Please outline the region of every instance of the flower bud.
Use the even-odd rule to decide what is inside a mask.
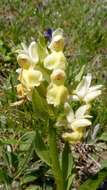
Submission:
[[[63,51],[64,47],[64,43],[63,30],[59,28],[60,29],[55,30],[52,34],[52,40],[49,46],[49,48],[53,51]]]
[[[49,46],[50,49],[56,51],[63,51],[64,47],[64,40],[63,36],[59,35],[58,35],[54,37],[53,38]]]

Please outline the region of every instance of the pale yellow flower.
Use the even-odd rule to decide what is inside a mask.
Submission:
[[[18,55],[17,58],[18,63],[22,68],[27,69],[32,65],[32,66],[36,66],[34,65],[37,64],[39,61],[38,47],[36,42],[34,41],[33,41],[28,48],[24,45],[23,46],[23,50],[20,50]]]
[[[36,70],[31,67],[27,70],[25,69],[23,69],[21,73],[20,80],[23,86],[28,90],[29,90],[40,85],[43,80],[43,76],[41,72],[38,70]]]
[[[74,131],[78,131],[76,130],[81,129],[91,125],[92,124],[90,120],[88,119],[92,117],[93,116],[88,115],[88,112],[90,108],[90,105],[85,105],[81,106],[77,109],[75,113],[74,112],[71,107],[68,112],[66,119],[67,117],[68,127]]]
[[[89,109],[90,109],[90,105],[89,104],[81,106],[77,109],[75,113],[74,112],[69,104],[66,102],[64,106],[65,107],[65,111],[67,115],[66,117],[67,123],[68,128],[71,129],[71,132],[67,133],[69,132],[64,133],[62,137],[67,141],[68,141],[68,142],[73,144],[78,142],[79,141],[83,138],[84,132],[86,127],[91,125],[92,124],[90,120],[88,119],[92,117],[93,116],[88,115]]]
[[[44,67],[48,69],[49,70],[60,69],[65,70],[67,64],[66,59],[62,51],[58,52],[53,51],[52,53],[47,56],[44,60]]]
[[[64,83],[66,76],[65,72],[61,69],[57,69],[53,70],[53,71],[50,77],[51,78],[51,82],[53,82],[55,84],[59,85],[64,84]]]
[[[60,29],[55,30],[52,34],[52,39],[50,44],[49,47],[52,51],[63,51],[64,45],[64,39],[63,34],[63,30],[59,28]]]
[[[83,77],[83,78],[77,87],[75,91],[74,89],[73,95],[74,93],[73,98],[75,100],[80,100],[85,102],[88,103],[90,102],[100,95],[101,95],[102,90],[101,92],[102,85],[89,86],[91,85],[91,82],[92,78],[91,74],[86,74],[88,75]]]
[[[54,106],[58,106],[62,103],[64,103],[67,97],[68,93],[68,92],[67,88],[63,85],[57,85],[53,83],[49,83],[51,84],[48,86],[47,92],[47,96],[46,96],[48,104],[53,104]]]
[[[81,129],[81,131],[76,130],[78,131],[76,131],[69,133],[67,132],[62,135],[62,138],[64,138],[64,140],[70,142],[68,143],[74,144],[80,141],[81,141],[82,137],[83,137],[84,133]]]

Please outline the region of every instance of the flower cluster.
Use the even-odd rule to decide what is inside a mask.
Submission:
[[[20,82],[21,83],[17,85],[17,88],[18,96],[22,98],[27,97],[29,100],[31,97],[32,91],[34,87],[38,87],[41,83],[43,80],[43,75],[41,71],[37,68],[37,66],[39,62],[39,60],[38,47],[36,42],[32,42],[28,48],[26,46],[22,44],[23,45],[23,49],[19,51],[19,55],[17,57],[18,64],[19,64],[21,68],[16,71],[20,74],[19,75],[18,79]]]
[[[44,62],[44,67],[49,70],[51,71],[50,79],[50,83],[47,90],[47,102],[50,104],[54,104],[52,105],[57,106],[64,102],[66,99],[68,94],[68,90],[67,89],[64,85],[64,83],[66,76],[65,70],[66,68],[67,62],[63,52],[64,44],[63,31],[60,29],[59,29],[52,33],[52,38],[51,42],[48,46],[51,52],[45,59]]]
[[[45,95],[47,103],[52,105],[56,107],[62,104],[64,106],[66,122],[66,125],[70,132],[66,132],[63,134],[63,138],[71,143],[75,143],[79,141],[83,138],[86,127],[91,125],[90,119],[92,116],[88,114],[91,107],[91,101],[101,94],[102,85],[91,86],[91,82],[92,78],[91,74],[87,74],[87,76],[83,76],[83,78],[77,86],[75,90],[73,90],[71,95],[69,91],[65,85],[66,75],[67,62],[63,52],[64,46],[64,41],[63,32],[60,28],[53,32],[52,31],[51,40],[47,47],[41,48],[43,52],[42,53],[45,56],[41,56],[41,51],[37,42],[33,41],[28,48],[22,43],[23,49],[18,52],[17,60],[20,67],[17,71],[19,74],[18,79],[21,83],[17,85],[17,93],[20,98],[27,98],[28,100],[32,100],[32,93],[34,88],[38,88],[41,84],[45,86],[46,90],[46,94]],[[76,101],[80,101],[81,105],[78,109],[74,112],[68,100]],[[49,80],[47,80],[47,74]]]
[[[45,55],[43,60],[41,60],[41,56],[39,52],[39,48],[37,43],[36,42],[32,42],[28,48],[24,45],[22,43],[23,47],[23,50],[20,50],[18,55],[17,58],[18,63],[21,68],[16,71],[20,74],[19,75],[18,79],[21,83],[17,85],[17,88],[18,96],[22,98],[27,97],[27,99],[31,99],[32,95],[32,92],[34,88],[40,86],[42,82],[46,80],[45,76],[42,71],[45,70],[49,70],[49,84],[48,84],[46,97],[48,104],[52,104],[55,106],[57,106],[64,102],[68,94],[68,90],[67,89],[64,85],[65,78],[66,76],[65,72],[66,64],[67,64],[66,59],[63,53],[64,44],[64,40],[63,33],[62,29],[58,29],[52,33],[52,38],[48,48],[45,49]]]

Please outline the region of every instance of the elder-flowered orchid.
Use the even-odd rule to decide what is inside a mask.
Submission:
[[[70,107],[68,103],[65,103],[65,110],[67,114],[66,119],[67,119],[68,127],[68,128],[72,130],[72,132],[68,133],[69,132],[65,132],[62,136],[65,140],[65,141],[69,141],[71,143],[76,143],[82,139],[84,135],[85,128],[91,125],[92,124],[90,120],[88,119],[92,117],[93,116],[88,115],[87,112],[89,111],[90,107],[89,103],[88,105],[86,105],[80,106],[74,114],[74,112],[71,107]]]
[[[47,90],[47,96],[46,94],[48,104],[53,104],[55,107],[61,105],[59,104],[64,103],[67,98],[68,94],[68,90],[64,85],[64,83],[66,76],[65,72],[61,69],[55,69],[50,76],[51,82],[48,87]]]
[[[67,65],[67,62],[65,57],[62,51],[58,52],[54,51],[52,53],[47,56],[44,60],[44,67],[49,70],[60,69],[61,69],[65,70]]]
[[[91,102],[93,100],[100,95],[101,95],[102,90],[101,92],[102,85],[99,85],[91,86],[92,75],[90,74],[86,74],[88,75],[83,77],[83,78],[77,87],[76,90],[73,91],[73,97],[72,95],[73,100],[75,100],[79,101],[79,100],[84,102],[87,103]]]
[[[43,80],[43,75],[41,71],[37,69],[36,64],[38,64],[39,60],[38,46],[36,42],[34,40],[29,46],[28,48],[23,44],[22,43],[23,49],[18,51],[19,53],[17,57],[18,64],[19,64],[21,68],[17,69],[16,73],[17,71],[18,75],[19,73],[18,80],[22,83],[17,85],[17,90],[18,96],[24,98],[25,96],[29,99],[31,99],[32,93],[33,88],[39,86]]]
[[[53,104],[55,107],[61,105],[59,104],[64,103],[67,98],[68,94],[68,92],[67,88],[63,85],[57,85],[53,83],[50,83],[50,84],[47,89],[47,95],[46,96],[48,104]]]
[[[28,49],[24,44],[22,44],[23,48],[22,50],[19,50],[19,53],[17,57],[18,64],[22,67],[21,68],[27,69],[31,66],[35,67],[35,66],[39,61],[38,46],[36,42],[34,41],[29,45]]]
[[[50,44],[48,45],[50,46],[48,46],[51,51],[63,51],[64,45],[64,43],[63,30],[60,28],[58,29],[53,32],[52,33],[52,39]]]
[[[20,78],[19,79],[21,83],[24,87],[25,88],[28,90],[33,89],[31,88],[38,87],[40,85],[43,80],[43,76],[41,71],[37,70],[36,70],[32,67],[28,68],[30,69],[23,69],[20,75]]]
[[[74,112],[71,107],[70,109],[69,107],[69,110],[66,118],[68,123],[68,127],[74,131],[76,131],[80,129],[81,127],[81,129],[91,125],[92,124],[90,120],[88,119],[92,117],[93,116],[88,115],[88,112],[90,108],[90,105],[88,104],[86,105],[81,106],[76,110],[75,114]]]
[[[62,134],[63,139],[68,142],[64,147],[63,152],[63,156],[69,153],[70,148],[68,147],[68,143],[74,144],[79,142],[83,140],[87,128],[92,125],[91,120],[92,117],[89,113],[91,106],[91,101],[101,94],[102,85],[91,86],[91,81],[92,77],[90,73],[82,79],[75,90],[73,92],[73,89],[69,91],[69,83],[64,80],[67,78],[66,72],[67,62],[63,52],[64,46],[64,40],[63,33],[62,29],[57,29],[56,31],[52,32],[50,28],[45,34],[45,38],[49,40],[47,46],[45,46],[46,39],[45,41],[41,38],[37,46],[37,43],[33,41],[28,48],[23,44],[23,50],[20,50],[17,59],[18,63],[20,67],[17,71],[18,75],[18,79],[21,83],[17,85],[17,93],[20,100],[15,102],[10,105],[13,106],[18,106],[24,103],[28,100],[31,100],[33,103],[34,111],[38,113],[36,114],[41,123],[43,120],[43,126],[46,124],[48,132],[48,139],[46,136],[46,142],[49,143],[49,149],[50,157],[44,156],[45,155],[40,156],[41,146],[35,147],[39,151],[36,151],[38,155],[44,161],[52,167],[55,179],[56,189],[60,190],[65,190],[69,184],[69,180],[64,180],[62,171],[59,163],[56,165],[57,162],[54,161],[59,159],[58,153],[56,145],[57,136],[57,127],[60,127]],[[36,136],[35,140],[37,145],[40,141],[45,143],[45,138],[43,140],[41,134],[36,132]],[[74,104],[72,102],[74,100],[79,100],[81,105],[75,112],[72,108]],[[79,81],[83,73],[84,69],[82,69],[75,81]],[[54,172],[54,168],[56,168],[56,172]],[[78,106],[78,104],[75,103],[75,106]],[[51,105],[50,108],[47,103]],[[69,162],[67,166],[69,168]],[[72,101],[70,100],[72,96]],[[39,118],[44,117],[41,119]]]
[[[78,130],[70,133],[66,132],[62,135],[62,138],[66,141],[67,141],[72,144],[74,144],[80,141],[82,140],[80,139],[82,139],[84,134],[83,130]]]
[[[52,39],[50,45],[48,46],[51,51],[51,52],[44,60],[44,67],[49,70],[60,69],[61,69],[65,70],[67,65],[67,62],[63,52],[64,44],[63,32],[62,29],[58,29],[52,33]]]

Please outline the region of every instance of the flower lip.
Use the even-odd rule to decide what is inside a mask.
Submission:
[[[52,35],[52,39],[48,47],[51,51],[63,51],[64,46],[64,42],[63,31],[61,28],[56,29],[58,30],[53,31]]]
[[[42,71],[36,70],[32,69],[34,68],[29,68],[28,70],[24,70],[22,71],[20,80],[24,87],[28,90],[34,88],[35,86],[39,86],[43,80],[43,76],[41,72]]]
[[[47,100],[48,104],[53,104],[55,107],[61,105],[59,104],[64,103],[68,95],[68,91],[66,87],[63,85],[57,85],[53,83],[50,83],[49,87],[48,85],[47,94]]]
[[[44,60],[44,67],[48,69],[48,70],[52,70],[59,69],[65,70],[65,69],[67,62],[65,57],[63,53],[64,52],[57,52],[53,51],[52,53],[47,56]]]
[[[69,133],[67,132],[62,135],[62,137],[65,141],[69,141],[69,143],[74,144],[80,141],[82,138],[84,134],[83,131],[79,130],[81,131],[75,131],[71,133]]]

